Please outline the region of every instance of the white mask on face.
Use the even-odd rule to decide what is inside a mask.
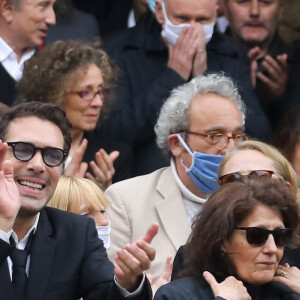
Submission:
[[[174,46],[176,44],[177,40],[181,33],[184,28],[190,26],[190,24],[185,23],[177,25],[172,24],[170,20],[168,19],[164,3],[162,1],[161,6],[162,4],[162,10],[165,21],[163,25],[163,29],[161,33],[162,37],[169,43]],[[213,34],[214,28],[214,22],[213,22],[209,24],[202,25],[204,31],[206,44],[211,40]]]
[[[105,248],[108,249],[110,246],[110,235],[111,229],[110,224],[111,224],[109,220],[108,219],[109,224],[106,226],[96,226],[96,227],[98,234],[98,238],[102,240]]]

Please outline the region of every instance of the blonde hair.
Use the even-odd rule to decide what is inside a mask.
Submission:
[[[62,176],[59,180],[57,187],[53,196],[51,200],[49,201],[48,206],[71,212],[78,214],[83,212],[87,214],[94,211],[103,211],[106,207],[110,205],[109,201],[105,197],[103,192],[97,184],[91,180],[84,178],[79,178],[66,176]]]
[[[224,167],[231,157],[236,153],[245,150],[255,150],[260,152],[267,157],[272,160],[274,168],[275,168],[278,174],[282,176],[284,180],[289,182],[291,185],[291,187],[298,199],[300,201],[299,193],[297,175],[289,161],[274,147],[268,144],[259,141],[252,140],[246,141],[241,143],[235,147],[227,151],[219,167],[219,171],[218,172],[219,176],[223,175]]]

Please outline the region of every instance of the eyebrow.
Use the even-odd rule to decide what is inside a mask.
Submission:
[[[213,127],[208,129],[204,131],[206,133],[213,132],[217,131],[215,132],[220,132],[225,133],[229,131],[223,127],[219,127],[219,126],[217,127]],[[230,132],[238,132],[242,131],[242,132],[244,131],[244,127],[242,126],[238,127],[237,127],[233,130]]]

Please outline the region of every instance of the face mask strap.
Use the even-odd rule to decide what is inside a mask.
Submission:
[[[176,135],[179,140],[184,147],[191,156],[193,156],[193,153],[189,147],[181,136],[181,135],[177,133]]]

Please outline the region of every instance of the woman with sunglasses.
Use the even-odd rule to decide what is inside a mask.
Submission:
[[[240,143],[226,152],[220,164],[218,173],[219,177],[219,185],[239,180],[242,176],[252,176],[257,177],[266,176],[283,180],[289,185],[295,194],[299,196],[299,192],[297,180],[297,175],[292,166],[289,162],[277,149],[272,146],[262,142],[251,140]]]
[[[69,156],[73,160],[67,159],[65,175],[81,177],[85,176],[90,179],[96,179],[103,189],[111,185],[113,175],[115,182],[131,177],[131,167],[132,153],[128,145],[110,140],[106,137],[101,136],[101,131],[95,130],[100,114],[107,114],[107,108],[112,100],[108,92],[116,82],[116,69],[112,64],[107,54],[99,48],[91,44],[83,44],[79,42],[65,41],[59,41],[40,51],[25,64],[22,80],[18,84],[19,97],[17,102],[38,101],[60,105],[65,111],[72,126],[71,132],[72,138],[72,143]],[[89,172],[86,172],[89,164]]]
[[[260,300],[292,299],[292,291],[283,286],[272,283],[276,270],[284,252],[284,247],[293,244],[293,232],[297,227],[299,223],[298,206],[292,191],[284,182],[266,176],[261,178],[253,177],[241,178],[240,181],[224,185],[210,196],[193,224],[193,230],[185,249],[186,256],[183,268],[179,275],[179,279],[161,287],[156,294],[154,300],[201,299],[207,300],[214,299],[241,300],[251,299]]]

